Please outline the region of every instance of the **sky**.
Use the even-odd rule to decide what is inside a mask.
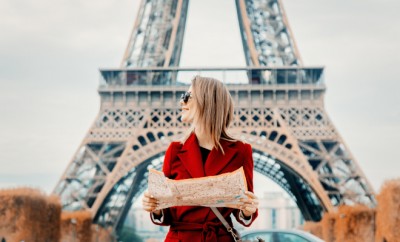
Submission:
[[[0,0],[0,188],[28,186],[51,192],[75,153],[98,112],[100,101],[97,92],[99,77],[99,68],[119,67],[135,18],[139,1],[131,0],[40,0],[36,1],[20,0]],[[324,66],[326,87],[325,107],[336,128],[376,191],[380,188],[384,181],[391,178],[400,178],[400,160],[397,151],[400,144],[400,67],[400,46],[400,16],[397,12],[400,7],[400,2],[395,0],[337,0],[333,1],[319,0],[282,0],[304,64],[308,66]],[[191,0],[190,4],[181,60],[181,66],[236,67],[245,65],[234,0]]]

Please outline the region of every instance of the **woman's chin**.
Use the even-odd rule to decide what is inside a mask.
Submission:
[[[185,123],[189,123],[190,121],[188,117],[184,115],[182,115],[181,118],[181,122]]]
[[[181,119],[181,122],[185,122],[183,123],[187,122],[187,120],[185,116],[183,114],[180,119]]]

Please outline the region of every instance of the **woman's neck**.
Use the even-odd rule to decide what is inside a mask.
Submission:
[[[194,131],[195,133],[200,146],[207,149],[212,150],[214,146],[214,145],[210,136],[208,135],[207,134],[202,127],[198,126],[197,125]]]

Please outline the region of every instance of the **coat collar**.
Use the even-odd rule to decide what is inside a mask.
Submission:
[[[224,150],[225,156],[222,151],[214,148],[211,151],[204,165],[202,159],[200,148],[196,135],[192,133],[183,145],[181,149],[177,155],[188,172],[194,178],[217,175],[232,159],[238,150],[232,147],[236,143],[220,139],[220,142]]]

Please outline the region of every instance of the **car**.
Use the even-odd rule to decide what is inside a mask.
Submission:
[[[266,242],[323,242],[325,241],[307,232],[299,230],[293,229],[269,229],[265,230],[250,230],[241,232],[242,242],[257,242],[259,237]]]

